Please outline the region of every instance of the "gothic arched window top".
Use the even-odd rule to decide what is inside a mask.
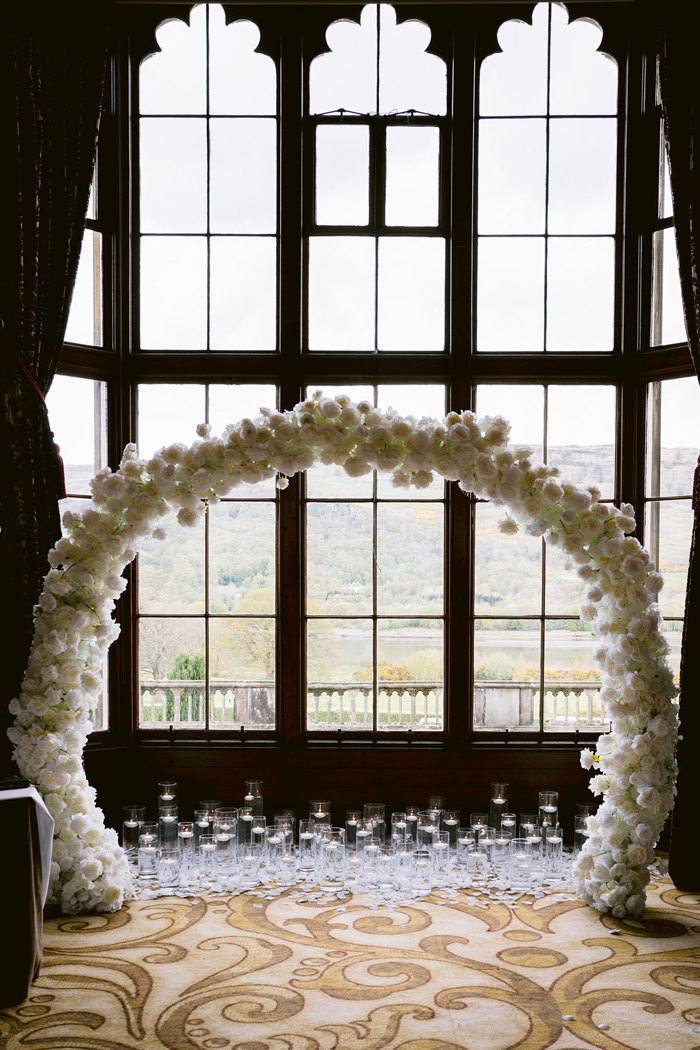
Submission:
[[[446,64],[442,59],[427,52],[431,37],[430,29],[423,23],[414,19],[398,22],[394,8],[387,4],[369,4],[362,11],[359,23],[343,20],[332,23],[325,36],[330,50],[312,61],[310,71],[310,112],[315,113],[328,113],[344,110],[364,114],[388,114],[412,111],[440,115],[446,114],[447,88]]]
[[[615,348],[616,272],[616,238],[619,232],[617,155],[618,149],[617,64],[597,49],[603,33],[597,24],[581,19],[570,22],[563,4],[537,3],[530,23],[509,19],[497,31],[501,52],[485,57],[481,68],[478,134],[478,248],[477,341],[480,351],[612,352]],[[500,309],[505,297],[509,310]]]
[[[555,115],[614,115],[617,111],[618,70],[615,59],[598,49],[603,36],[601,27],[591,20],[582,18],[571,21],[563,4],[541,3],[534,8],[531,24],[518,20],[508,20],[498,30],[499,53],[488,56],[482,63],[480,85],[480,112],[482,116]]]
[[[260,30],[253,22],[241,19],[226,25],[224,9],[218,4],[201,4],[192,8],[188,23],[175,18],[162,23],[155,32],[160,51],[146,57],[140,66],[140,114],[225,115],[274,115],[277,108],[276,65],[270,57],[255,50],[260,45]]]

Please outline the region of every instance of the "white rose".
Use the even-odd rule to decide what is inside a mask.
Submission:
[[[371,466],[361,459],[355,456],[352,456],[347,459],[343,465],[345,472],[351,477],[358,477],[371,472]]]
[[[424,489],[429,487],[433,481],[433,474],[429,471],[418,471],[412,475],[412,481],[414,486],[418,489]]]
[[[348,403],[342,409],[340,417],[341,422],[346,426],[355,426],[359,421],[359,415],[355,407]],[[342,403],[342,395],[339,395],[337,399],[339,403]]]
[[[434,468],[444,479],[452,481],[457,480],[459,476],[459,472],[449,453],[441,453],[435,457]]]
[[[591,769],[597,762],[597,756],[589,749],[582,749],[580,757],[580,763],[583,769]]]
[[[498,526],[499,532],[505,535],[515,535],[519,530],[518,523],[508,516],[505,518],[499,521]]]
[[[645,582],[645,586],[648,593],[653,596],[658,594],[663,588],[664,583],[663,578],[658,572],[650,572]]]
[[[319,410],[325,418],[330,419],[340,416],[342,408],[334,398],[321,398],[319,405]]]
[[[407,468],[414,471],[420,471],[425,470],[429,463],[429,459],[425,452],[419,451],[411,451],[406,455],[405,463]]]
[[[560,500],[563,494],[563,488],[552,479],[547,479],[542,486],[541,490],[543,498],[549,503],[555,503]]]
[[[407,444],[410,448],[416,452],[425,452],[430,448],[431,442],[431,434],[427,429],[421,428],[414,430]]]
[[[390,425],[392,433],[399,439],[406,439],[412,432],[413,428],[411,423],[407,420],[399,416],[392,418]]]
[[[480,453],[476,458],[475,467],[477,477],[482,483],[495,478],[497,472],[497,468],[489,456],[484,453]]]
[[[401,457],[397,450],[391,448],[387,448],[378,452],[376,456],[376,463],[378,468],[383,471],[392,471],[398,466],[401,461]]]
[[[194,527],[199,523],[201,516],[201,512],[194,508],[188,507],[182,507],[177,514],[177,520],[182,526],[189,527]]]

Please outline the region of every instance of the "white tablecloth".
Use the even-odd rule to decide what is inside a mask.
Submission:
[[[43,902],[45,903],[48,892],[50,873],[54,827],[54,821],[36,788],[31,785],[27,787],[0,791],[0,801],[23,798],[31,798],[35,803],[42,864],[43,892]]]

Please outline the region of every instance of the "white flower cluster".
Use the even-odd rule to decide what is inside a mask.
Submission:
[[[19,770],[37,785],[56,821],[51,894],[66,913],[117,909],[131,892],[127,864],[84,776],[81,757],[97,698],[104,655],[119,631],[112,618],[114,603],[126,585],[121,574],[148,536],[164,538],[158,521],[173,508],[181,525],[193,526],[203,513],[204,501],[213,502],[241,484],[253,484],[277,475],[279,488],[315,463],[340,465],[353,478],[377,470],[391,473],[394,486],[427,488],[436,474],[510,511],[499,526],[506,535],[523,530],[561,548],[590,587],[581,614],[599,640],[595,657],[601,672],[601,696],[613,728],[598,741],[597,753],[583,752],[582,763],[600,769],[590,787],[605,796],[575,869],[577,891],[593,906],[620,916],[641,912],[653,848],[673,800],[676,770],[674,752],[677,730],[675,691],[655,601],[662,584],[645,550],[629,534],[636,528],[631,507],[601,504],[597,489],[576,487],[559,479],[556,467],[532,464],[530,448],[508,445],[509,427],[504,418],[452,412],[442,420],[404,416],[343,395],[332,398],[317,394],[285,413],[262,408],[260,416],[228,426],[220,439],[211,436],[208,424],[197,427],[198,439],[190,446],[170,444],[145,461],[128,445],[118,471],[101,470],[92,481],[92,501],[82,513],[64,515],[65,534],[48,556],[51,567],[35,612],[35,637],[20,697],[10,705],[16,722],[9,732]]]

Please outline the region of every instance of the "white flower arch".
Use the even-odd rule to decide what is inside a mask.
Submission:
[[[127,446],[118,470],[102,469],[92,481],[92,502],[81,513],[64,515],[65,534],[49,554],[50,569],[35,611],[35,634],[20,697],[10,703],[15,722],[8,732],[20,772],[36,784],[56,821],[50,893],[65,913],[117,910],[132,893],[128,866],[114,830],[108,829],[83,771],[82,753],[91,725],[88,712],[96,706],[103,657],[120,630],[112,618],[115,601],[127,585],[121,574],[148,536],[164,537],[156,522],[173,508],[181,525],[195,525],[205,506],[242,483],[252,484],[278,474],[278,486],[285,488],[289,477],[318,463],[342,465],[350,476],[388,470],[397,487],[428,487],[435,473],[508,510],[500,530],[510,534],[520,528],[562,549],[589,587],[580,618],[591,623],[598,642],[594,655],[601,674],[601,698],[612,728],[598,739],[596,753],[582,751],[582,765],[599,769],[590,788],[603,798],[574,869],[575,889],[591,906],[619,917],[642,912],[653,850],[675,794],[676,694],[656,599],[663,581],[636,538],[633,508],[599,503],[599,491],[560,481],[557,467],[533,464],[529,447],[508,445],[509,425],[502,417],[477,418],[472,412],[452,413],[442,420],[399,415],[341,395],[333,398],[316,395],[286,413],[262,409],[260,416],[228,426],[220,438],[211,437],[209,425],[199,425],[195,444],[166,446],[145,462],[133,445]]]

